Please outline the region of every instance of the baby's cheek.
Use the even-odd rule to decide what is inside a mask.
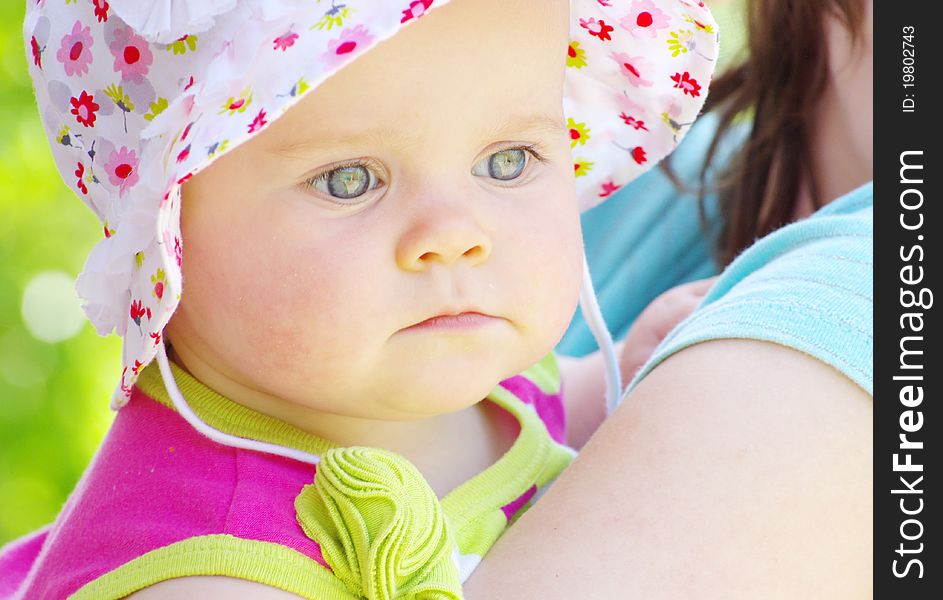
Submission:
[[[383,324],[374,322],[381,311],[375,303],[383,287],[377,275],[371,275],[368,258],[340,250],[337,242],[327,237],[304,236],[291,238],[282,235],[282,244],[270,253],[266,261],[256,265],[252,299],[246,305],[243,318],[248,340],[259,349],[260,358],[272,372],[280,373],[282,380],[300,389],[309,389],[333,381],[347,379],[359,370],[369,370],[371,350],[383,332]]]
[[[535,307],[543,316],[543,325],[552,337],[557,332],[561,334],[569,322],[576,307],[582,275],[582,241],[578,210],[561,198],[557,204],[548,203],[548,210],[535,220],[529,229],[527,255],[531,264],[532,293],[539,304]]]
[[[252,192],[255,188],[226,164],[227,170],[202,173],[188,192],[182,223],[184,230],[184,283],[183,300],[193,332],[235,368],[251,374],[255,384],[286,392],[301,388],[337,370],[331,356],[347,357],[348,351],[338,330],[345,326],[341,309],[347,283],[333,269],[331,243],[322,237],[324,229],[310,217],[313,212],[277,197],[260,196]],[[241,189],[236,189],[230,181],[241,181]]]
[[[329,343],[334,333],[331,328],[332,318],[336,309],[330,301],[333,294],[329,279],[319,276],[316,262],[299,257],[274,256],[272,260],[258,265],[251,280],[247,282],[251,289],[241,310],[241,318],[247,339],[253,347],[258,349],[260,359],[268,364],[269,368],[278,371],[291,371],[308,370],[317,366],[324,357],[318,356]]]

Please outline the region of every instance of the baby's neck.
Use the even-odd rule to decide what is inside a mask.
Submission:
[[[215,379],[212,370],[193,372],[170,345],[168,352],[169,359],[202,383],[231,400],[258,412],[274,417],[306,432],[341,446],[368,446],[382,448],[398,453],[414,464],[440,498],[462,483],[497,461],[512,445],[518,430],[513,418],[494,403],[483,401],[459,411],[416,420],[375,420],[321,412],[277,399],[249,394],[238,397]]]

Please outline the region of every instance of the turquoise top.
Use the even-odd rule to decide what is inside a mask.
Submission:
[[[694,313],[670,332],[632,382],[632,387],[655,366],[679,350],[699,342],[725,338],[741,338],[770,341],[802,351],[837,369],[870,394],[873,390],[873,183],[869,182],[846,195],[833,201],[808,218],[783,227],[755,243],[728,266]]]

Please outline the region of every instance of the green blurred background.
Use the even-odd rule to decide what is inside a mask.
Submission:
[[[26,0],[0,2],[0,508],[0,544],[53,520],[103,437],[114,415],[107,405],[121,370],[119,338],[100,338],[83,316],[72,285],[89,251],[99,239],[101,228],[93,213],[65,186],[56,170],[33,98],[21,30]]]
[[[0,545],[53,521],[110,426],[113,414],[107,406],[121,371],[119,337],[100,338],[84,317],[72,285],[102,230],[96,218],[68,189],[56,171],[34,102],[21,30],[26,0],[0,2],[0,508]],[[742,44],[741,0],[719,1],[711,2],[723,33],[721,64],[728,63]]]

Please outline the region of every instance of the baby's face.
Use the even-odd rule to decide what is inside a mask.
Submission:
[[[563,126],[562,93],[567,42],[567,1],[454,0],[355,60],[307,96],[264,131],[192,178],[185,186],[182,206],[184,294],[167,332],[170,342],[220,373],[253,390],[322,411],[368,418],[413,419],[454,411],[480,401],[499,381],[523,370],[549,352],[562,335],[576,307],[582,264],[581,240],[569,139]],[[483,313],[471,323],[410,327],[440,314]]]

